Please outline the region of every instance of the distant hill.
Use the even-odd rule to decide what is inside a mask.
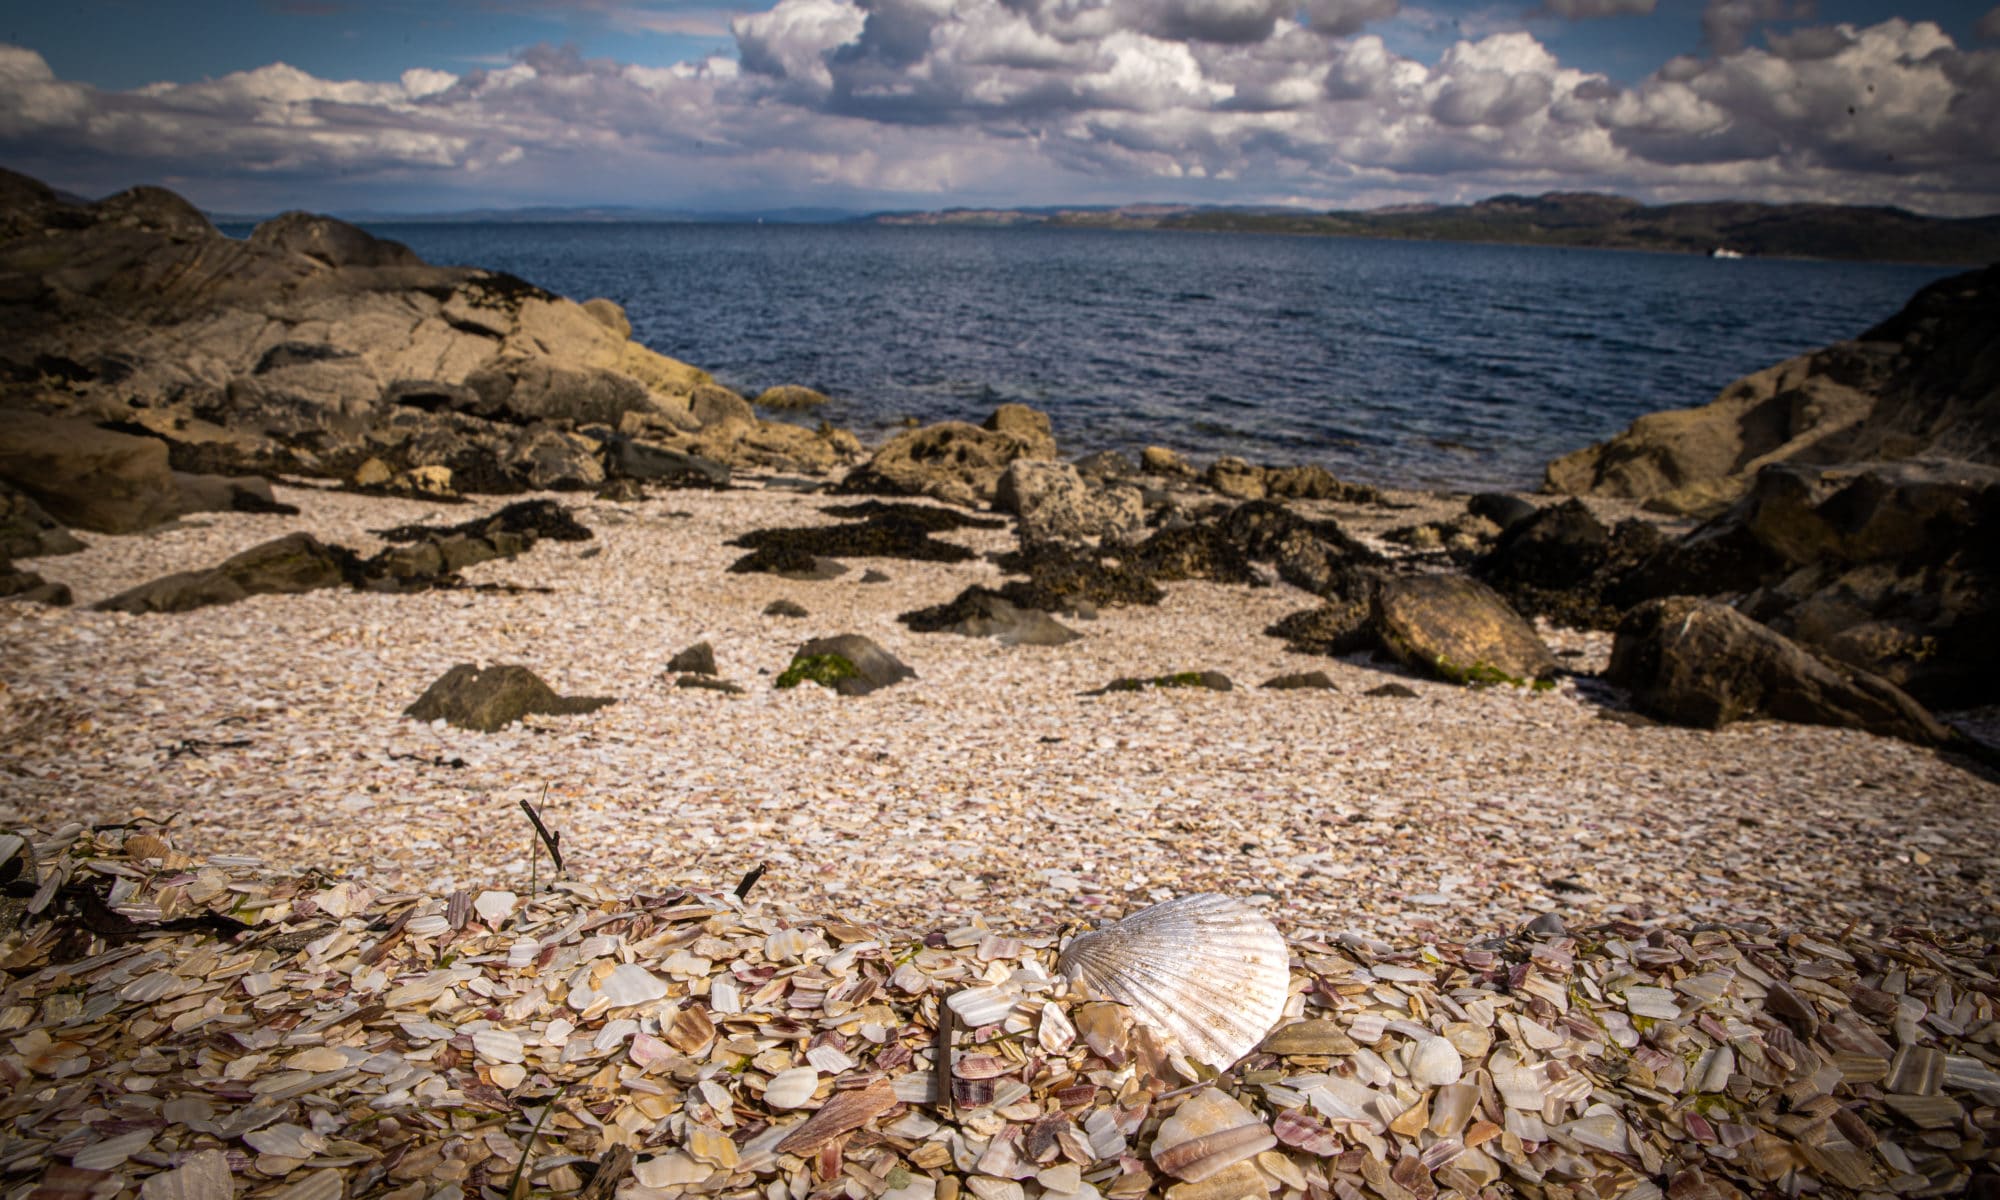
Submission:
[[[878,214],[869,221],[900,225],[1041,225],[1104,228],[1248,232],[1633,249],[1704,254],[1719,250],[1759,256],[1977,264],[2000,261],[2000,215],[1958,219],[1930,217],[1891,207],[1715,202],[1648,206],[1626,197],[1593,193],[1551,193],[1539,196],[1501,195],[1469,205],[1425,205],[1356,211],[1156,205],[1092,208],[950,210],[943,212]]]
[[[722,211],[644,208],[629,206],[538,206],[506,209],[491,208],[436,212],[405,212],[374,210],[343,210],[337,215],[343,220],[364,225],[403,224],[592,224],[647,223],[702,224],[722,223],[819,224],[851,221],[857,214],[852,210],[803,207],[734,212]],[[210,212],[206,214],[215,225],[254,225],[276,214]]]

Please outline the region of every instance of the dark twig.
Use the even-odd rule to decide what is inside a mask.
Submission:
[[[956,1012],[940,997],[938,1004],[938,1016],[933,1073],[938,1110],[948,1120],[955,1121],[955,1080],[952,1056],[956,1030]]]
[[[519,802],[521,808],[528,817],[541,840],[548,851],[559,876],[563,870],[563,861],[559,848],[560,835],[552,832],[545,826],[535,808],[524,799]]]
[[[615,1146],[599,1159],[596,1172],[589,1183],[578,1195],[577,1200],[610,1200],[614,1195],[618,1186],[631,1169],[635,1156],[629,1147]]]
[[[743,877],[735,889],[734,894],[738,899],[744,899],[761,878],[767,869],[767,864],[760,863]]]

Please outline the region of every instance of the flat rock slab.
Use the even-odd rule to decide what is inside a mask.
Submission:
[[[1509,683],[1517,686],[1552,677],[1558,666],[1552,653],[1530,625],[1490,587],[1460,576],[1427,575],[1386,579],[1375,595],[1372,620],[1385,647],[1406,665],[1452,683]]]
[[[528,714],[573,715],[591,712],[616,702],[614,697],[572,697],[559,695],[529,669],[518,665],[504,665],[481,669],[470,664],[460,664],[447,671],[405,710],[405,715],[426,721],[441,719],[456,727],[482,732],[497,732]]]
[[[169,575],[135,587],[96,604],[97,610],[133,613],[180,613],[211,605],[233,603],[253,595],[276,593],[294,594],[343,585],[359,568],[357,556],[344,548],[323,543],[307,533],[294,533],[254,546],[209,569]]]
[[[1131,676],[1118,678],[1097,689],[1082,694],[1088,696],[1104,695],[1113,693],[1171,689],[1202,690],[1225,692],[1233,690],[1233,684],[1228,675],[1212,670],[1173,673],[1150,677]]]
[[[113,534],[137,532],[162,523],[181,512],[181,493],[169,466],[167,445],[160,440],[101,429],[86,422],[9,410],[0,421],[0,477],[30,497],[55,520],[73,528]]]
[[[1079,639],[1082,635],[1057,621],[1046,612],[1018,606],[1000,593],[974,584],[946,604],[902,614],[898,619],[918,632],[948,632],[970,637],[991,637],[1006,645],[1058,646]]]
[[[799,648],[787,669],[774,682],[778,688],[790,688],[804,682],[813,682],[829,688],[844,696],[861,696],[916,676],[915,672],[871,639],[861,635],[847,634],[808,641]]]
[[[1640,605],[1621,623],[1605,677],[1630,690],[1639,711],[1670,723],[1713,729],[1744,718],[1765,716],[1793,722],[1856,728],[1928,746],[1952,741],[1951,732],[1917,702],[1883,678],[1857,669],[1837,670],[1781,634],[1718,602],[1688,597],[1670,597]]]

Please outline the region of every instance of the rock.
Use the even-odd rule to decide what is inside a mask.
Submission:
[[[742,695],[747,693],[744,688],[732,682],[704,675],[689,674],[676,679],[674,686],[680,689],[698,689],[715,691],[730,695]]]
[[[526,666],[502,665],[481,669],[471,664],[458,664],[430,685],[419,699],[404,710],[404,715],[425,721],[443,720],[454,726],[479,732],[496,732],[529,714],[568,715],[588,713],[616,702],[613,698],[560,696]]]
[[[788,618],[804,618],[811,614],[801,605],[787,598],[779,598],[769,603],[762,611],[765,616]]]
[[[1522,497],[1510,493],[1496,492],[1474,494],[1467,500],[1467,509],[1471,514],[1489,520],[1503,533],[1518,522],[1534,516],[1538,510],[1537,506]]]
[[[1452,683],[1525,685],[1554,676],[1556,659],[1530,625],[1487,586],[1459,576],[1426,575],[1388,579],[1376,590],[1371,620],[1384,646],[1404,664]]]
[[[348,267],[423,266],[422,260],[404,244],[373,236],[355,226],[327,217],[293,210],[263,222],[251,232],[249,243],[254,246],[303,255],[327,267]]]
[[[630,438],[614,439],[608,449],[608,465],[615,474],[642,481],[659,483],[667,487],[726,489],[731,483],[731,468],[713,460],[680,452],[659,444]]]
[[[1116,678],[1102,687],[1082,694],[1086,696],[1097,696],[1121,692],[1131,692],[1160,689],[1189,689],[1225,692],[1233,690],[1233,683],[1226,674],[1212,670],[1173,673],[1150,677],[1129,676]]]
[[[1286,640],[1288,650],[1296,653],[1317,654],[1336,657],[1379,648],[1380,638],[1372,622],[1372,607],[1369,595],[1363,595],[1348,599],[1334,600],[1315,608],[1292,613],[1267,628],[1265,634]]]
[[[1012,461],[1028,457],[1053,458],[1053,439],[1049,438],[1045,453],[1034,453],[1045,448],[1008,432],[979,428],[963,422],[944,422],[900,433],[882,446],[865,464],[850,473],[835,490],[846,493],[925,496],[969,508],[992,500],[1000,475]],[[1017,428],[1027,422],[1011,416],[1006,423]]]
[[[803,682],[814,682],[849,697],[864,695],[914,677],[916,673],[872,640],[862,635],[848,634],[808,641],[799,648],[788,667],[774,682],[777,688],[792,688]]]
[[[2000,464],[2000,346],[1991,333],[2000,323],[2000,265],[1929,284],[1894,317],[1856,338],[1781,363],[1733,383],[1705,407],[1644,415],[1616,437],[1548,464],[1547,490],[1640,499],[1664,512],[1712,515],[1744,493],[1761,467],[1783,462],[1820,466],[1929,456]]]
[[[1051,459],[1057,457],[1057,447],[1049,417],[1044,413],[1022,404],[1009,403],[1000,405],[983,424],[983,428],[1013,438],[1022,448],[1021,457]]]
[[[1712,729],[1745,718],[1764,716],[1792,722],[1856,728],[1929,746],[1951,741],[1951,733],[1917,702],[1883,678],[1859,670],[1838,670],[1783,636],[1723,604],[1692,597],[1668,597],[1638,606],[1620,625],[1605,678],[1632,692],[1634,705],[1643,713],[1672,723]]]
[[[630,339],[632,331],[632,326],[624,308],[614,301],[601,297],[587,300],[582,303],[583,310],[621,339]]]
[[[645,499],[644,486],[637,480],[626,477],[609,480],[596,491],[594,498],[601,501],[625,504],[638,503]]]
[[[757,395],[752,402],[756,407],[784,411],[801,411],[820,407],[828,403],[830,399],[824,394],[811,388],[795,385],[778,385],[764,390]]]
[[[1204,483],[1223,496],[1239,500],[1262,500],[1266,494],[1263,469],[1235,456],[1224,456],[1213,462],[1203,476]]]
[[[1102,549],[1077,549],[1058,543],[1031,543],[998,558],[997,563],[1005,572],[1026,574],[1028,579],[1009,581],[999,592],[1017,607],[1053,613],[1093,614],[1099,606],[1157,605],[1165,595],[1141,567],[1125,559],[1109,557]]]
[[[1259,686],[1264,689],[1277,690],[1338,690],[1331,678],[1324,671],[1315,670],[1310,672],[1283,674],[1270,678]]]
[[[1149,446],[1142,449],[1140,467],[1145,474],[1178,477],[1187,477],[1193,474],[1193,468],[1174,450],[1159,446]]]
[[[384,540],[393,543],[407,543],[426,540],[436,541],[456,537],[492,537],[502,534],[518,535],[529,540],[542,539],[571,542],[589,541],[594,537],[593,532],[577,520],[570,509],[552,500],[537,499],[518,501],[504,506],[488,515],[448,526],[409,524],[373,531]]]
[[[73,597],[68,585],[49,582],[35,572],[18,568],[4,556],[0,554],[0,600],[41,603],[59,607],[73,604]]]
[[[180,510],[181,494],[170,469],[166,444],[155,439],[113,432],[83,422],[10,411],[0,414],[0,478],[35,501],[49,515],[66,526],[102,533],[131,533],[150,528],[175,516]]]
[[[1056,461],[1017,458],[999,477],[993,501],[996,509],[1020,516],[1020,536],[1027,541],[1097,542],[1133,540],[1144,531],[1144,511],[1138,489],[1119,485],[1090,485],[1073,465]]]
[[[1905,460],[1827,469],[1780,463],[1763,469],[1738,504],[1681,540],[1664,546],[1621,574],[1605,595],[1626,604],[1677,593],[1741,595],[1740,610],[1777,631],[1853,666],[1883,676],[1927,704],[1964,708],[2000,700],[2000,679],[1984,665],[2000,658],[2000,467],[1954,461]]]
[[[1609,529],[1580,501],[1572,500],[1560,505],[1543,508],[1511,524],[1473,569],[1521,612],[1542,616],[1573,627],[1607,629],[1614,627],[1623,611],[1610,595],[1619,592],[1620,581],[1662,548],[1665,540],[1654,526],[1634,518]]]
[[[252,595],[274,593],[291,594],[337,586],[360,576],[361,565],[352,551],[322,543],[307,533],[294,533],[247,549],[211,569],[173,574],[144,584],[97,603],[96,610],[132,613],[177,613],[217,604],[233,603]]]
[[[863,584],[877,584],[891,581],[891,576],[875,568],[867,568],[858,581]]]
[[[179,492],[179,506],[182,513],[228,511],[288,515],[297,515],[298,507],[276,501],[269,480],[256,476],[223,477],[174,471],[173,477]]]
[[[1104,450],[1086,456],[1076,461],[1074,465],[1078,472],[1088,478],[1100,481],[1121,481],[1131,479],[1139,473],[1138,468],[1127,456],[1115,450]]]
[[[1370,697],[1401,699],[1418,699],[1418,693],[1404,684],[1392,681],[1366,690],[1363,694]]]
[[[840,557],[878,557],[940,562],[966,562],[977,556],[968,548],[930,536],[937,522],[894,505],[869,510],[865,519],[832,525],[755,530],[738,536],[727,543],[751,549],[753,553],[734,562],[728,570],[739,573],[768,572],[810,578],[828,578],[820,563]]]
[[[1343,482],[1319,465],[1309,464],[1289,467],[1264,467],[1262,478],[1265,494],[1272,498],[1326,500],[1347,503],[1377,503],[1380,498],[1379,492],[1371,487]]]
[[[702,384],[695,387],[689,396],[689,412],[702,429],[734,423],[756,426],[757,419],[749,401],[734,391],[714,384]]]
[[[545,426],[524,430],[508,450],[506,465],[522,485],[533,490],[591,490],[604,485],[606,477],[599,444],[586,436]]]
[[[822,581],[840,577],[849,571],[846,565],[833,558],[816,555],[793,545],[780,543],[762,546],[732,563],[728,570],[733,573],[770,573],[789,580],[804,582]]]
[[[75,553],[87,548],[85,544],[74,537],[37,504],[33,498],[0,480],[0,560]]]
[[[706,676],[713,676],[717,674],[716,662],[711,644],[705,640],[694,644],[675,654],[665,666],[668,672],[689,673]]]
[[[898,620],[919,633],[946,632],[972,637],[992,637],[1006,645],[1058,646],[1076,640],[1082,635],[1057,622],[1045,612],[1017,606],[1002,593],[975,585],[966,589],[950,603],[900,614]]]

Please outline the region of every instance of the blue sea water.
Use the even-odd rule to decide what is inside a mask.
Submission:
[[[1532,488],[1546,460],[1612,434],[1646,411],[1705,403],[1731,380],[1805,350],[1862,332],[1947,269],[1895,264],[1703,258],[1634,252],[1274,236],[1071,230],[640,224],[414,224],[373,226],[433,261],[502,269],[577,300],[606,295],[624,305],[642,343],[705,368],[747,395],[776,383],[808,384],[835,398],[821,416],[875,441],[904,418],[981,420],[999,402],[1019,401],[1049,412],[1065,454],[1163,443],[1197,456],[1233,453],[1263,463],[1319,462],[1344,478],[1402,486]]]

